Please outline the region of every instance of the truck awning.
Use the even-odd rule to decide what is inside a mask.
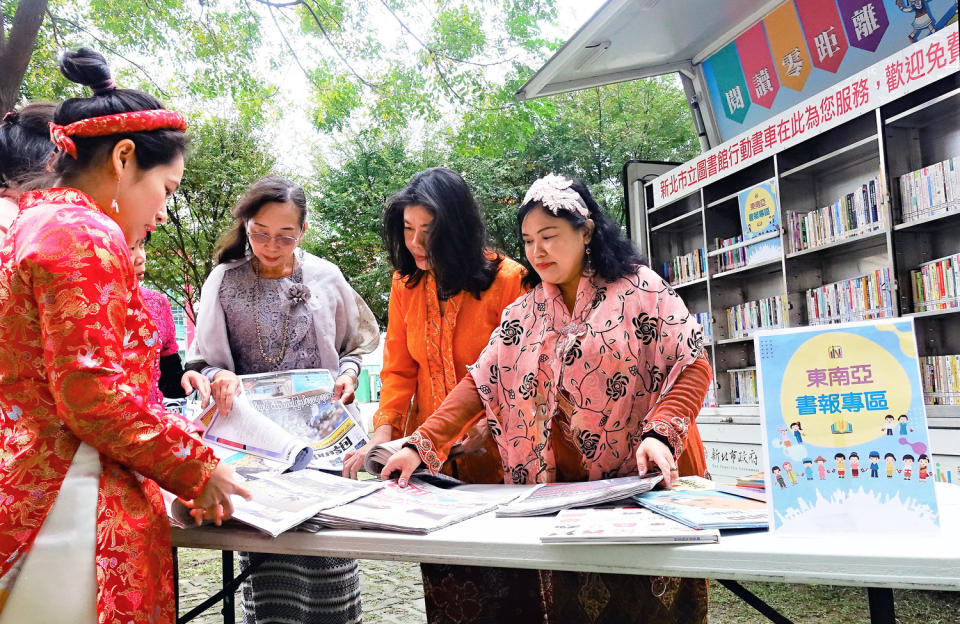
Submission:
[[[519,101],[608,84],[675,72],[681,72],[693,79],[693,66],[717,51],[784,0],[608,0],[515,95]]]

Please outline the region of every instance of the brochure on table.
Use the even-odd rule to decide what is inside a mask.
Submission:
[[[738,199],[743,237],[745,243],[755,239],[768,237],[760,242],[748,245],[745,249],[746,261],[748,265],[778,259],[782,256],[783,251],[781,238],[778,234],[780,227],[776,183],[776,179],[771,179],[739,192]]]
[[[771,529],[803,533],[821,533],[825,531],[872,532],[888,535],[938,530],[939,522],[916,344],[912,319],[892,319],[760,332],[755,336],[766,486]]]

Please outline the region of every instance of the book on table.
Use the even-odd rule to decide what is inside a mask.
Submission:
[[[757,488],[741,486],[734,484],[716,483],[716,490],[722,492],[759,501],[765,502],[767,498],[764,488]]]
[[[646,544],[673,543],[715,543],[719,541],[719,532],[714,529],[695,529],[644,508],[632,507],[611,507],[607,508],[582,508],[561,510],[549,532],[539,537],[542,543],[570,544],[585,543],[623,543]]]

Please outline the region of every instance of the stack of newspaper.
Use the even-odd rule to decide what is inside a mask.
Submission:
[[[328,527],[340,529],[376,529],[418,534],[426,534],[484,513],[516,497],[517,491],[509,486],[491,486],[485,491],[468,486],[443,489],[413,477],[402,489],[395,481],[384,482],[386,486],[364,497],[340,506],[326,509],[317,514],[316,520]]]
[[[252,501],[248,501],[238,496],[232,498],[234,509],[233,518],[263,531],[275,537],[313,517],[323,509],[343,505],[381,489],[383,484],[375,481],[360,482],[310,470],[303,470],[278,475],[260,476],[245,475],[244,485],[253,495]],[[192,525],[189,509],[179,501],[173,501],[169,509],[169,513],[177,526],[188,527]]]

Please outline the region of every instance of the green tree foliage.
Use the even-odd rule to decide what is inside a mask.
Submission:
[[[57,68],[57,55],[60,50],[87,45],[123,62],[114,63],[119,85],[145,89],[165,99],[182,98],[197,101],[228,98],[240,117],[260,119],[270,91],[257,66],[263,34],[261,16],[244,4],[237,4],[223,0],[197,3],[189,0],[59,0],[0,0],[0,29],[9,24],[6,34],[8,43],[18,27],[13,18],[19,6],[43,4],[43,21],[32,37],[23,37],[15,41],[18,52],[32,54],[28,70],[13,92],[16,96],[9,101],[0,92],[0,104],[9,109],[19,100],[56,100],[83,94],[81,89],[63,79]]]
[[[192,143],[183,180],[168,206],[168,222],[154,232],[148,247],[146,279],[149,285],[161,291],[183,308],[190,319],[194,320],[195,305],[199,301],[202,284],[212,269],[215,245],[218,239],[234,223],[229,211],[251,183],[274,170],[274,159],[263,148],[263,141],[245,124],[216,119],[198,125],[191,130]]]
[[[399,137],[386,135],[378,130],[369,130],[361,133],[340,146],[341,164],[334,167],[320,166],[316,179],[308,187],[310,198],[310,226],[304,245],[307,250],[337,264],[377,317],[383,327],[386,323],[392,270],[383,251],[380,234],[382,210],[389,196],[402,188],[416,172],[443,162],[443,155],[434,146],[411,150]]]

